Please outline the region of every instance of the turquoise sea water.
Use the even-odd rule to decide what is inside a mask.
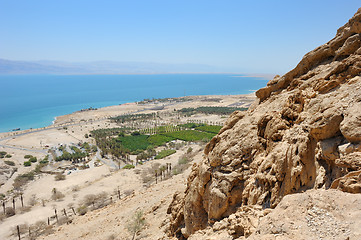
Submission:
[[[155,75],[43,75],[0,75],[0,132],[6,132],[16,128],[26,129],[44,127],[50,125],[56,116],[68,114],[81,109],[92,107],[96,108],[130,102],[138,101],[148,98],[180,97],[186,95],[210,95],[217,94],[221,95],[236,94],[246,94],[265,86],[268,80],[262,78],[248,77],[232,74],[157,74]]]

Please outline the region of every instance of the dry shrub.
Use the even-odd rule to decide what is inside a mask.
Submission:
[[[110,203],[110,199],[108,198],[108,194],[104,192],[97,194],[89,194],[84,197],[83,202],[81,205],[83,205],[87,207],[91,206],[92,208],[92,210],[104,207]]]
[[[28,233],[29,228],[28,224],[20,224],[19,226],[18,224],[19,228],[20,234],[23,234]],[[11,234],[17,236],[18,235],[17,226],[15,226],[16,227],[13,227],[11,232],[13,233]]]
[[[157,170],[158,170],[161,164],[159,163],[152,163],[151,166],[151,168],[148,168],[148,173],[152,175],[154,175],[156,169]]]
[[[82,205],[78,207],[77,210],[78,214],[81,215],[85,215],[87,213],[88,209],[88,207],[84,205]]]
[[[56,182],[57,181],[62,181],[66,179],[66,175],[62,174],[56,174],[54,178]]]
[[[71,223],[71,219],[69,217],[65,216],[62,216],[58,218],[58,222],[57,223],[58,225],[62,225],[66,223]]]
[[[19,209],[21,213],[29,212],[30,211],[32,207],[30,206],[26,206],[19,208]]]
[[[173,175],[176,175],[184,172],[189,166],[188,164],[184,164],[180,165],[176,165],[172,170]]]
[[[77,185],[76,185],[72,187],[72,191],[75,192],[79,191],[80,189],[81,188]]]
[[[132,190],[128,189],[130,190],[126,190],[122,193],[126,196],[128,196],[134,193],[134,190]]]
[[[48,235],[54,232],[53,227],[52,225],[46,225],[48,224],[44,221],[39,221],[34,224],[30,226],[30,231],[31,233],[29,237],[31,238],[29,239],[35,239],[40,236],[43,235]]]
[[[179,157],[178,164],[172,168],[172,171],[173,175],[176,175],[181,173],[185,171],[191,165],[191,161],[192,163],[194,157],[197,153],[193,151],[191,151],[186,153]]]
[[[25,173],[17,176],[14,181],[13,186],[16,190],[17,190],[21,189],[24,185],[30,181],[34,180],[35,173],[32,171],[31,172]]]
[[[5,214],[1,212],[0,215],[0,222],[4,220],[6,217],[6,215]]]
[[[78,196],[78,194],[73,194],[72,197],[74,201]]]
[[[133,237],[132,239],[135,239],[135,237],[143,228],[146,223],[144,218],[143,213],[142,211],[136,211],[128,223],[126,227],[130,233],[131,233]]]
[[[142,176],[142,180],[144,184],[149,185],[154,179],[153,175],[149,175],[143,174]]]
[[[115,235],[116,234],[110,234],[112,235],[108,236],[107,240],[116,240],[117,239]]]
[[[152,182],[155,181],[155,171],[158,171],[161,165],[160,163],[152,163],[150,168],[147,168],[147,170],[143,170],[141,175],[142,179],[143,182],[146,187],[149,187]]]
[[[6,207],[5,209],[5,213],[6,217],[10,217],[15,215],[15,210],[11,207]]]
[[[51,199],[52,197],[52,200],[58,201],[62,200],[65,196],[64,194],[59,191],[55,189],[55,191],[53,188],[53,193]]]
[[[37,202],[36,194],[31,194],[33,195],[29,198],[28,203],[30,206],[35,206]]]
[[[89,206],[93,204],[94,205],[95,205],[96,197],[96,195],[94,194],[89,194],[85,196],[83,201],[84,205]]]

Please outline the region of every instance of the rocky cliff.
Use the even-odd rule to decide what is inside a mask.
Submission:
[[[222,222],[228,221],[234,237],[248,236],[256,230],[258,218],[267,214],[268,210],[276,207],[285,195],[299,193],[309,189],[327,189],[332,188],[351,193],[361,193],[361,19],[361,7],[354,16],[340,29],[332,40],[305,55],[299,64],[292,70],[283,76],[277,76],[264,87],[256,92],[258,99],[247,112],[234,112],[219,133],[205,148],[205,157],[199,165],[194,165],[189,177],[186,191],[175,195],[173,201],[168,210],[171,215],[169,234],[184,239],[199,230],[211,227],[215,231],[222,228]]]

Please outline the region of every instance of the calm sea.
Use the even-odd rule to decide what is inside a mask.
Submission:
[[[0,75],[0,132],[6,132],[16,128],[26,129],[43,127],[50,125],[56,116],[65,115],[84,108],[95,107],[97,108],[107,106],[142,100],[146,98],[154,98],[177,97],[188,95],[210,95],[217,94],[221,95],[238,94],[246,94],[265,86],[268,80],[262,78],[248,77],[230,74],[159,74],[155,75],[42,75]]]

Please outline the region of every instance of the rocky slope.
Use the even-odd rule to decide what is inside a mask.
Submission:
[[[259,218],[268,214],[271,208],[275,208],[285,195],[303,192],[309,189],[337,189],[351,193],[361,193],[361,19],[361,7],[354,16],[342,27],[337,32],[335,38],[307,54],[294,69],[281,77],[277,76],[268,83],[266,87],[257,91],[258,100],[246,113],[240,112],[233,113],[219,133],[205,148],[205,157],[200,164],[194,166],[189,177],[186,191],[175,195],[167,212],[172,215],[168,235],[186,239],[198,230],[211,228],[214,233],[227,227],[227,236],[238,237],[247,237],[256,231]],[[267,221],[267,216],[260,222]]]

